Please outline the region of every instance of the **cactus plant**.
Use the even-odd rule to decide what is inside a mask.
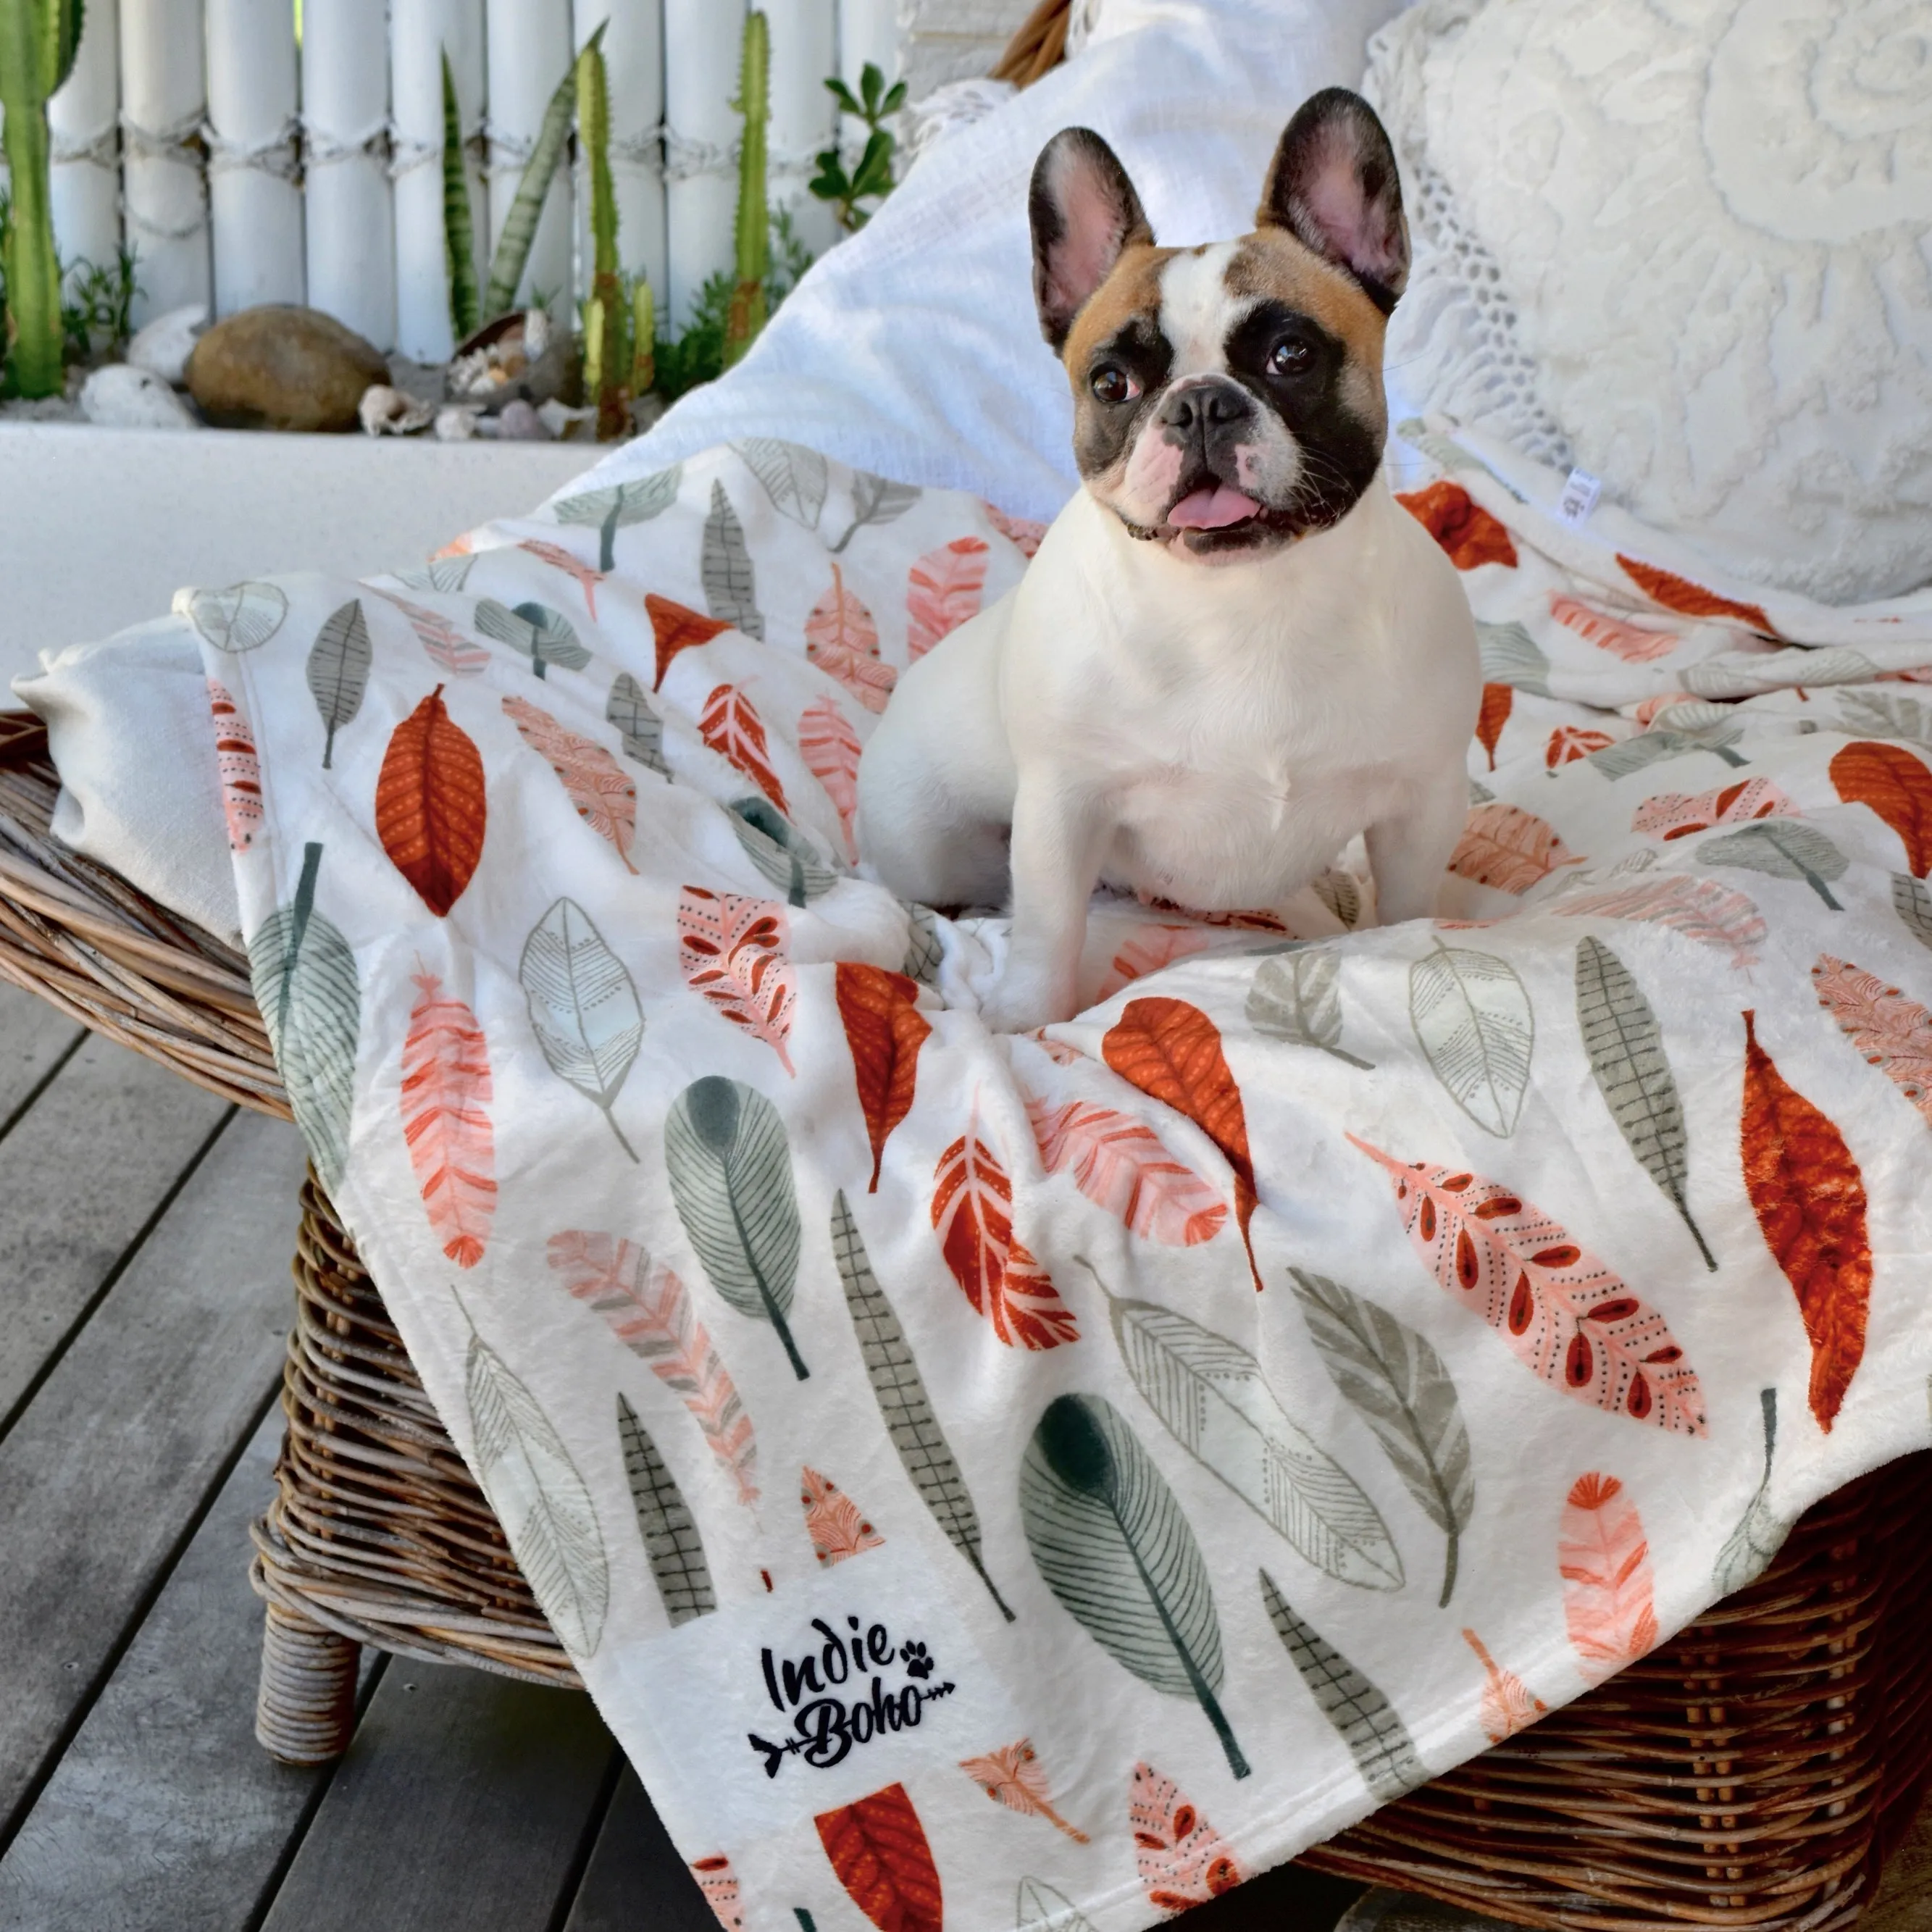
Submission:
[[[4,148],[10,176],[11,202],[0,248],[7,292],[7,362],[10,387],[29,398],[58,395],[62,388],[64,331],[61,310],[61,278],[52,225],[46,100],[66,81],[77,53],[82,28],[82,0],[0,0],[0,110],[4,115]]]
[[[770,216],[766,182],[766,134],[769,117],[769,26],[764,13],[753,10],[746,15],[742,38],[739,97],[735,104],[742,121],[735,229],[735,276],[724,332],[723,362],[728,369],[741,358],[764,326],[766,316],[766,280],[770,267]]]
[[[598,440],[614,440],[628,433],[632,375],[632,310],[617,254],[619,220],[609,163],[610,118],[608,74],[600,47],[593,39],[580,54],[576,70],[577,119],[580,148],[585,156],[590,191],[593,267],[590,290],[584,309],[584,386],[597,410],[596,432]]]

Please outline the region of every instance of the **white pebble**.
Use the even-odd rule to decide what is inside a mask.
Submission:
[[[98,426],[170,430],[196,428],[201,426],[164,380],[151,371],[126,364],[110,364],[94,370],[86,380],[79,399],[82,412],[87,421]]]

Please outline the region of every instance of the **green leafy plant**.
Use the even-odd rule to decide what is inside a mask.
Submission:
[[[36,398],[60,394],[63,386],[64,337],[61,312],[61,277],[52,232],[46,102],[68,77],[77,53],[82,28],[82,0],[0,0],[0,104],[11,194],[0,253],[7,286],[6,350],[8,386],[23,397]]]
[[[866,62],[862,71],[858,97],[837,76],[827,78],[824,84],[836,98],[842,114],[860,120],[867,133],[859,159],[848,176],[836,145],[816,156],[819,172],[809,184],[812,194],[832,204],[841,226],[849,233],[862,226],[892,189],[896,143],[894,135],[882,124],[904,106],[908,88],[902,80],[887,88],[883,72],[875,63]]]
[[[720,272],[708,279],[700,291],[686,327],[675,335],[659,335],[655,349],[655,382],[649,386],[668,401],[721,374],[725,367],[724,348],[727,323],[736,285],[731,273]],[[764,289],[764,307],[767,318],[777,310],[812,260],[810,251],[797,235],[789,211],[782,207],[771,210],[769,221],[769,257]]]
[[[82,260],[64,266],[62,313],[66,357],[70,364],[118,358],[133,334],[131,309],[140,290],[134,251],[122,245],[112,264],[97,264]]]
[[[768,315],[766,284],[770,267],[770,219],[766,170],[769,106],[769,23],[763,11],[747,14],[742,34],[739,96],[734,104],[742,120],[735,224],[735,278],[727,310],[723,345],[723,365],[728,368],[740,360],[764,327]]]

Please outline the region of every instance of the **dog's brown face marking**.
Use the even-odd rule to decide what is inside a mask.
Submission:
[[[1068,130],[1044,152],[1034,182],[1036,280],[1045,332],[1061,354],[1075,396],[1075,459],[1088,488],[1137,536],[1162,542],[1177,554],[1210,560],[1262,554],[1344,517],[1373,481],[1388,430],[1381,370],[1386,316],[1406,275],[1407,244],[1393,155],[1374,115],[1355,96],[1331,89],[1306,104],[1282,135],[1254,232],[1238,241],[1181,250],[1156,248],[1130,181],[1106,145],[1086,130]]]

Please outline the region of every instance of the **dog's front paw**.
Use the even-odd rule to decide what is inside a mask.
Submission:
[[[1072,1018],[1077,1005],[1072,995],[1060,992],[1045,976],[1009,968],[982,1006],[981,1016],[991,1030],[1003,1033],[1022,1033]]]

